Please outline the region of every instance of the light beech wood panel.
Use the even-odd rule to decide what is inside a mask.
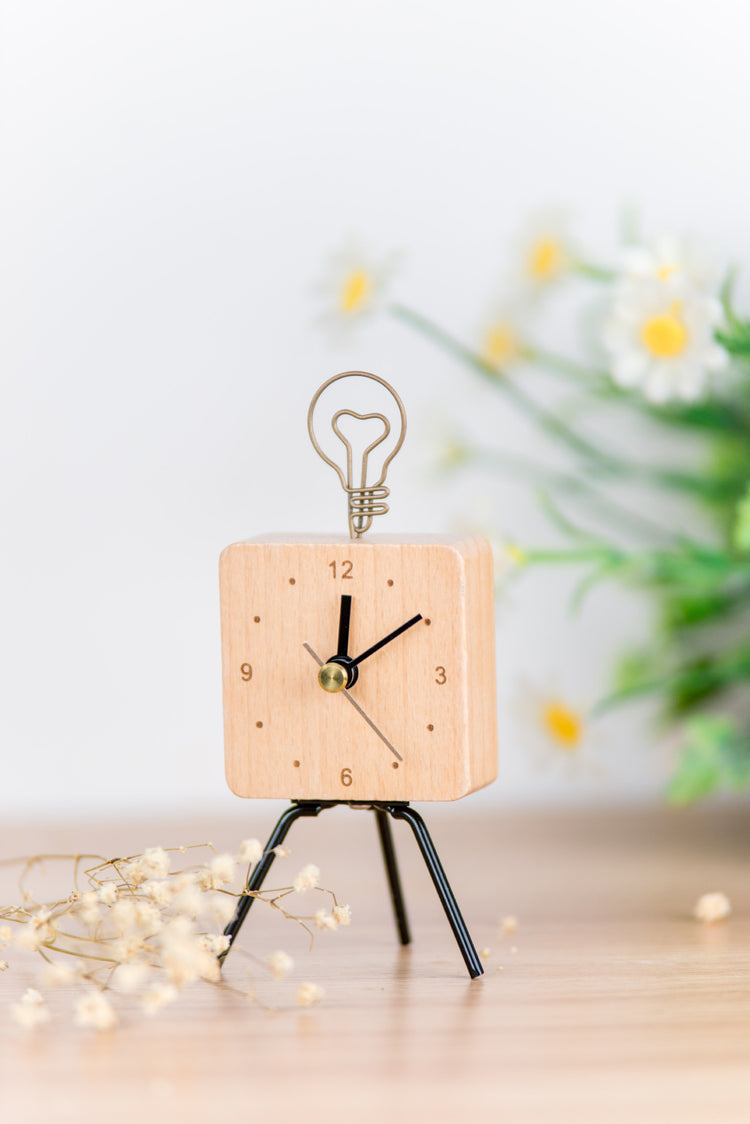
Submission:
[[[29,954],[0,976],[0,1104],[3,1119],[28,1123],[170,1121],[200,1124],[213,1117],[284,1122],[352,1117],[360,1124],[513,1120],[514,1124],[747,1124],[750,1097],[750,821],[746,810],[553,812],[526,814],[471,808],[472,801],[454,808],[423,809],[476,943],[491,949],[485,977],[470,982],[406,825],[393,825],[414,943],[403,951],[396,943],[372,813],[340,809],[296,825],[289,839],[294,854],[274,867],[274,885],[280,885],[305,862],[314,861],[354,912],[350,928],[318,936],[310,954],[304,935],[255,906],[224,969],[228,983],[244,985],[250,967],[259,993],[272,1009],[264,1011],[219,988],[198,984],[153,1020],[127,1011],[118,1030],[96,1035],[70,1026],[71,991],[50,993],[56,1020],[31,1037],[10,1024],[6,1007],[35,981]],[[219,849],[233,849],[246,834],[266,835],[280,808],[258,802],[235,820],[0,828],[0,854],[82,848],[113,854],[211,838]],[[724,889],[735,910],[727,924],[702,927],[689,914],[700,892]],[[295,958],[290,981],[265,984],[254,960],[281,946]],[[327,990],[322,1006],[305,1012],[295,1007],[294,990],[302,980],[314,980]],[[508,912],[518,914],[518,931],[501,939],[497,921]],[[13,894],[9,872],[0,867],[1,897]]]

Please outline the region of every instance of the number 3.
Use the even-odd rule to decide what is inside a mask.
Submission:
[[[442,666],[437,666],[435,669],[436,676],[435,677],[435,682],[440,685],[445,684],[447,680],[446,669]]]

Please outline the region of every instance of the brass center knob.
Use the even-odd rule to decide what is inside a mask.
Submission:
[[[327,691],[333,693],[337,692],[346,687],[348,678],[345,668],[335,662],[330,662],[323,665],[318,672],[318,680],[322,688]]]

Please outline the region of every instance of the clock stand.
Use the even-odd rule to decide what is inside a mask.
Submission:
[[[333,376],[315,393],[308,412],[308,428],[315,451],[335,470],[347,497],[349,535],[274,534],[230,545],[222,553],[220,568],[226,776],[233,793],[244,798],[290,798],[239,898],[234,917],[225,929],[228,953],[294,821],[340,805],[374,812],[400,941],[410,944],[410,933],[391,832],[391,819],[406,821],[412,830],[471,977],[481,976],[483,968],[424,821],[408,801],[454,800],[493,782],[497,771],[494,635],[494,588],[491,545],[479,536],[415,534],[365,537],[375,517],[388,513],[386,469],[403,442],[406,420],[402,401],[390,385],[376,375],[355,371]],[[337,466],[312,419],[326,414],[333,394],[351,381],[366,383],[366,394],[331,414],[329,439],[344,462]],[[358,467],[351,442],[351,425],[358,431],[357,444],[366,444]],[[381,412],[369,396],[374,392],[388,399]]]
[[[399,939],[402,945],[408,945],[411,939],[388,816],[406,821],[411,827],[464,960],[470,976],[475,978],[483,973],[482,965],[438,856],[433,842],[422,817],[407,801],[382,801],[296,800],[283,812],[271,834],[263,856],[254,869],[239,900],[235,915],[223,933],[231,942],[220,958],[223,963],[275,859],[275,848],[282,844],[294,822],[300,817],[316,817],[326,809],[342,805],[359,809],[371,809],[375,814]]]

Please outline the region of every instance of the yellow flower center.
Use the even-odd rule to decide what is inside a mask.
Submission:
[[[505,550],[507,555],[514,564],[521,566],[525,564],[526,560],[526,555],[523,549],[515,543],[505,543]]]
[[[370,298],[373,286],[371,277],[366,270],[359,268],[351,271],[345,278],[341,287],[339,297],[339,308],[342,313],[349,314],[360,311]]]
[[[528,271],[533,278],[540,281],[547,281],[553,278],[562,271],[565,263],[565,253],[562,245],[559,240],[550,237],[540,239],[533,245],[529,254],[527,263]]]
[[[580,715],[574,711],[564,703],[559,701],[552,701],[545,704],[542,714],[543,723],[547,733],[560,748],[567,752],[573,752],[578,748],[583,732],[583,721]]]
[[[641,339],[645,347],[657,358],[673,358],[683,353],[687,345],[689,337],[688,331],[681,317],[681,307],[679,302],[675,302],[667,311],[652,317],[645,321],[641,329]]]
[[[656,274],[658,278],[664,281],[668,280],[676,270],[676,266],[672,264],[668,264],[657,269]]]
[[[516,332],[510,324],[498,322],[489,329],[485,336],[482,356],[487,363],[494,367],[501,367],[509,363],[519,355],[520,345]]]

